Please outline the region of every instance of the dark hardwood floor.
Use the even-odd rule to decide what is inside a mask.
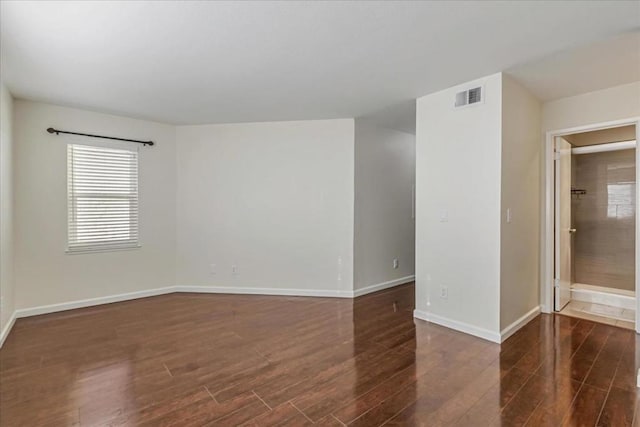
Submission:
[[[640,394],[636,386],[636,374],[640,364],[640,340],[632,331],[568,317],[540,315],[501,346],[412,318],[414,285],[407,285],[352,300],[316,298],[227,295],[174,294],[18,320],[0,353],[0,425],[5,426],[113,426],[130,425],[163,426],[245,425],[398,426],[402,425],[505,426],[556,426],[631,425],[640,405]]]

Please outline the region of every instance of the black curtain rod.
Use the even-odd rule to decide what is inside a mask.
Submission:
[[[98,138],[123,141],[138,143],[145,145],[153,146],[155,142],[151,141],[145,141],[130,139],[114,137],[105,136],[89,134],[81,133],[66,131],[58,130],[50,127],[47,130],[48,133],[59,135],[60,133],[65,134],[84,136]]]

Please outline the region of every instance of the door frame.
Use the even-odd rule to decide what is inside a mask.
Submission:
[[[554,266],[555,262],[554,249],[555,239],[554,226],[555,222],[554,145],[555,138],[574,133],[599,130],[629,125],[635,125],[637,146],[636,151],[636,218],[635,253],[636,320],[635,325],[636,332],[640,334],[640,255],[640,116],[630,118],[550,131],[546,132],[544,151],[544,190],[542,220],[541,271],[540,295],[541,311],[545,313],[552,313],[554,306]]]
[[[563,278],[567,279],[568,283],[568,299],[564,307],[570,302],[572,265],[570,261],[568,267],[568,271],[564,270],[564,266],[562,264],[563,250],[557,250],[558,247],[562,248],[563,234],[574,226],[571,220],[571,209],[572,197],[570,191],[560,194],[560,190],[565,189],[564,187],[567,183],[570,190],[571,186],[572,152],[572,145],[567,141],[563,139],[560,148],[559,146],[558,136],[553,138],[554,145],[554,203],[554,263],[555,267],[553,295],[552,295],[554,312],[559,304],[557,300],[563,292],[567,284]],[[562,203],[569,202],[569,214],[568,223],[566,228],[562,227],[563,212]],[[565,234],[564,237],[568,238],[569,254],[571,255],[573,251],[572,244],[574,240],[571,234]],[[564,181],[566,180],[564,165],[565,160],[568,160],[569,174],[569,182]],[[568,151],[568,158],[564,157],[563,151]],[[568,277],[564,277],[563,274],[568,272]],[[560,271],[558,271],[558,264],[560,264]],[[564,200],[566,195],[569,200]],[[562,176],[558,178],[559,173]]]

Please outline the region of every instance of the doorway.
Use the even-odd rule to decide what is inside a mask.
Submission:
[[[635,146],[638,136],[638,120],[550,132],[547,136],[547,173],[545,269],[542,297],[544,307],[546,299],[548,310],[639,331],[637,320],[638,302],[636,295],[638,279],[638,167],[638,151]]]

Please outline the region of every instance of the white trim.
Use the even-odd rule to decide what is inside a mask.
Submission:
[[[356,297],[386,289],[404,284],[415,281],[415,275],[412,275],[404,277],[385,282],[372,285],[362,288],[352,291],[353,297]]]
[[[501,336],[501,342],[503,342],[532,320],[541,313],[541,306],[536,306],[531,310],[515,321],[502,330],[500,334]]]
[[[346,298],[354,298],[354,292],[349,290],[317,290],[274,288],[227,287],[192,286],[174,286],[120,294],[41,306],[16,310],[14,314],[15,318],[21,318],[69,310],[136,299],[179,292],[182,293],[206,293],[229,294],[267,295],[290,296],[300,296]]]
[[[553,202],[553,184],[554,180],[553,173],[554,160],[553,143],[555,137],[579,132],[592,131],[628,125],[636,125],[636,141],[640,140],[640,116],[624,119],[546,132],[545,141],[544,177],[545,191],[544,197],[541,254],[541,281],[540,285],[541,305],[542,312],[550,313],[553,306],[553,275],[554,267],[553,258],[554,254],[553,247],[554,231]],[[636,251],[636,266],[635,270],[636,284],[636,290],[640,290],[640,215],[636,215]],[[640,185],[636,185],[636,212],[640,211]],[[640,313],[640,299],[636,293],[636,313]],[[640,334],[640,316],[636,316],[636,332]],[[636,167],[636,182],[640,184],[640,168]],[[636,150],[636,164],[640,164],[640,150]]]
[[[113,246],[106,246],[101,248],[95,247],[78,247],[74,249],[66,249],[64,254],[71,255],[90,254],[99,253],[119,251],[123,251],[136,250],[142,248],[141,244],[137,243],[133,245]]]
[[[408,276],[403,278],[370,286],[356,291],[348,290],[291,289],[283,288],[228,287],[194,286],[174,286],[94,298],[41,306],[16,310],[12,318],[20,318],[45,314],[93,306],[154,296],[172,293],[202,293],[225,294],[267,295],[282,296],[319,297],[344,298],[352,298],[413,281],[415,276]]]
[[[607,292],[605,288],[586,285],[590,288],[586,288],[574,285],[571,290],[571,299],[576,301],[585,302],[596,304],[601,304],[635,311],[636,306],[635,301],[635,296],[625,295],[613,292]]]
[[[17,314],[15,310],[10,317],[8,322],[0,333],[0,347],[1,349],[12,328],[17,318]]]
[[[329,290],[314,290],[298,289],[276,288],[263,288],[241,287],[221,287],[199,286],[175,286],[175,292],[190,293],[203,293],[226,294],[238,294],[261,295],[288,296],[330,297],[345,298],[353,298],[353,291]]]
[[[467,323],[454,320],[416,309],[413,313],[414,318],[427,321],[433,323],[455,330],[481,338],[499,344],[501,341],[501,333],[478,327]]]
[[[603,152],[619,151],[623,150],[634,149],[636,148],[636,143],[635,139],[630,141],[624,141],[612,143],[596,144],[598,145],[581,146],[572,148],[571,153],[576,155],[583,154],[587,154]]]
[[[552,134],[555,136],[563,136],[575,133],[579,133],[584,132],[601,130],[620,127],[627,125],[635,125],[637,121],[640,121],[640,117],[631,117],[628,118],[604,122],[592,124],[583,125],[557,130],[546,132]]]
[[[160,288],[101,297],[87,299],[55,304],[16,310],[16,317],[20,318],[69,310],[117,302],[166,294],[176,292],[175,287]]]
[[[595,291],[613,294],[626,296],[630,297],[635,298],[635,291],[621,289],[604,287],[602,286],[592,285],[581,283],[573,283],[572,286],[573,289],[579,289],[586,290]]]
[[[554,232],[555,223],[554,198],[554,166],[555,156],[554,137],[552,132],[547,132],[545,137],[544,154],[544,192],[542,212],[543,225],[542,223],[541,260],[540,289],[541,307],[544,313],[551,313],[554,305],[553,297],[554,275],[554,241],[555,237]]]

